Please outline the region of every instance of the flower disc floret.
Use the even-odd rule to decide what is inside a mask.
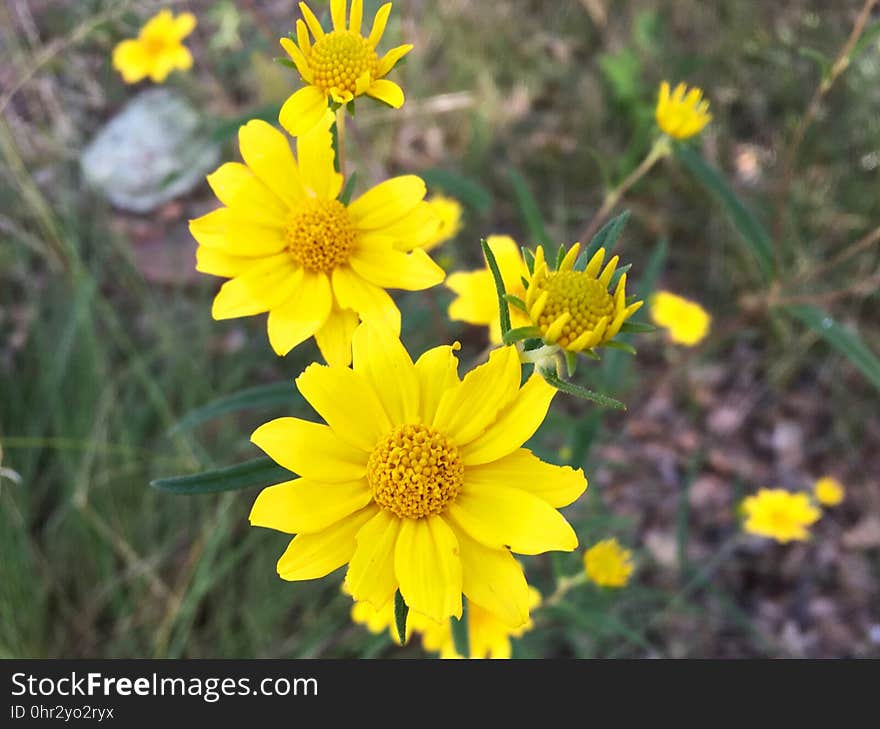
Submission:
[[[606,323],[614,317],[614,302],[607,290],[596,278],[579,271],[562,271],[550,274],[541,288],[549,293],[543,311],[538,318],[538,325],[544,333],[564,312],[569,314],[568,320],[563,326],[557,342],[561,346],[565,347],[586,333],[594,332],[604,318]]]
[[[357,233],[351,222],[345,206],[337,200],[314,200],[307,203],[300,209],[293,212],[285,229],[285,237],[288,249],[296,263],[311,271],[331,272],[335,267],[347,263],[356,243]]]
[[[343,30],[329,33],[315,43],[309,55],[308,62],[313,72],[313,84],[328,94],[334,88],[356,94],[358,79],[366,75],[372,78],[376,76],[379,62],[378,56],[365,38],[351,31]]]

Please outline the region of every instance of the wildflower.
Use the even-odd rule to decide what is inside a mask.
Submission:
[[[467,612],[470,658],[481,659],[506,659],[511,657],[512,649],[511,638],[519,637],[532,628],[531,620],[518,627],[511,627],[497,616],[473,602],[469,602]],[[422,647],[427,651],[439,653],[440,658],[462,658],[455,648],[451,625],[448,620],[438,623],[411,610],[407,620],[407,639],[414,633],[422,634]],[[366,602],[355,602],[352,608],[351,615],[354,622],[365,626],[371,633],[378,634],[388,629],[394,643],[401,644],[393,613],[393,600],[379,611]],[[540,593],[529,585],[529,607],[533,609],[539,606],[541,601]]]
[[[699,304],[667,291],[658,291],[650,300],[650,315],[654,323],[667,329],[671,341],[688,346],[694,346],[703,340],[708,333],[711,321],[711,316]]]
[[[176,17],[167,9],[161,11],[147,22],[141,29],[136,39],[123,40],[114,47],[112,59],[113,67],[120,72],[125,82],[131,84],[148,77],[155,83],[162,83],[173,70],[188,70],[193,64],[192,55],[182,42],[196,26],[196,17],[190,13],[182,13]]]
[[[829,476],[825,476],[817,480],[813,487],[813,493],[818,503],[824,506],[834,506],[838,505],[844,500],[845,494],[845,488],[842,483],[833,477]]]
[[[610,538],[599,542],[587,550],[583,557],[584,567],[588,578],[598,585],[604,587],[622,587],[626,585],[634,569],[631,551],[621,546],[616,538]]]
[[[487,267],[476,271],[452,273],[444,284],[458,295],[447,309],[450,319],[476,325],[489,327],[489,339],[492,344],[500,344],[502,340],[499,316],[499,303],[492,275]],[[521,280],[529,274],[519,247],[510,236],[494,235],[486,239],[497,260],[507,293],[525,298],[525,290]],[[527,326],[530,322],[526,314],[515,307],[508,307],[513,327]]]
[[[565,255],[557,271],[549,270],[544,255],[543,247],[537,246],[533,271],[526,293],[525,301],[531,324],[539,329],[545,343],[558,346],[567,351],[575,353],[606,344],[617,335],[625,321],[643,305],[642,300],[626,304],[626,273],[622,273],[612,295],[609,289],[619,260],[616,255],[602,268],[606,250],[602,247],[593,255],[583,270],[577,270],[575,264],[581,245],[576,242]]]
[[[383,326],[364,323],[353,334],[353,368],[312,364],[296,379],[297,388],[328,425],[284,417],[265,424],[252,434],[252,441],[283,466],[301,476],[261,491],[250,514],[251,524],[296,535],[278,563],[278,574],[287,581],[320,578],[348,563],[345,584],[353,598],[384,609],[398,588],[409,608],[437,622],[462,613],[462,594],[515,628],[528,621],[529,593],[522,569],[511,553],[532,554],[577,548],[577,537],[557,508],[571,503],[587,488],[583,471],[544,463],[521,445],[536,431],[556,391],[535,375],[520,388],[521,368],[515,347],[494,350],[487,361],[459,380],[454,345],[429,349],[414,365],[403,345]]]
[[[392,48],[380,58],[375,49],[383,35],[392,5],[387,3],[380,7],[375,17],[369,37],[361,36],[363,0],[352,0],[351,11],[346,26],[347,0],[330,0],[333,31],[325,33],[316,17],[305,2],[299,4],[304,20],[297,20],[296,27],[297,42],[289,38],[282,38],[280,43],[296,66],[305,86],[289,97],[281,109],[279,119],[282,126],[293,136],[300,136],[320,121],[329,100],[339,105],[344,105],[361,95],[366,94],[398,109],[404,102],[403,90],[396,83],[384,78],[392,69],[414,46],[407,44]]]
[[[747,497],[743,502],[742,508],[746,518],[744,528],[749,533],[772,538],[781,543],[806,540],[810,536],[807,528],[820,518],[822,512],[812,504],[806,493],[792,493],[782,489],[761,489],[758,494]]]
[[[455,237],[461,228],[462,208],[460,203],[456,199],[436,194],[425,201],[431,213],[437,218],[438,224],[436,231],[421,247],[427,251],[434,249],[443,243]]]
[[[240,129],[239,140],[245,164],[227,163],[207,178],[224,207],[190,222],[190,230],[198,242],[197,271],[228,278],[213,301],[212,315],[216,320],[268,313],[268,336],[273,349],[282,356],[313,335],[326,361],[346,365],[350,360],[351,337],[359,319],[383,322],[399,333],[401,312],[384,288],[419,290],[441,283],[445,273],[421,250],[406,251],[436,224],[424,212],[425,185],[420,178],[409,175],[386,180],[346,205],[338,199],[344,179],[335,171],[330,126],[334,115],[326,110],[324,120],[297,141],[297,162],[283,134],[263,121],[252,120]]]
[[[679,83],[670,94],[670,83],[663,81],[660,87],[659,97],[655,114],[657,123],[661,130],[671,137],[681,140],[689,138],[697,134],[711,121],[712,117],[708,112],[709,102],[702,99],[702,90],[696,87],[692,88],[688,91],[685,83]]]

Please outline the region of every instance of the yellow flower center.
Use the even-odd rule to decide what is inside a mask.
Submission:
[[[613,318],[615,309],[613,299],[605,287],[594,277],[580,271],[570,270],[550,273],[545,281],[541,282],[541,288],[549,292],[547,301],[536,323],[544,332],[561,315],[567,311],[572,316],[563,327],[557,343],[563,347],[568,345],[584,333],[595,330],[601,318],[608,317],[609,321]]]
[[[457,449],[439,432],[427,426],[415,424],[400,426],[379,442],[371,454],[368,462],[367,479],[372,489],[375,503],[399,517],[416,519],[441,513],[449,502],[454,501],[462,485],[464,468]]]
[[[372,80],[377,76],[379,59],[376,53],[365,38],[356,33],[345,30],[334,30],[315,42],[309,55],[308,61],[313,73],[313,85],[328,93],[332,87],[355,94],[357,79],[367,72]]]
[[[309,270],[329,272],[334,268],[347,262],[354,248],[357,236],[356,231],[349,217],[345,206],[337,200],[312,200],[294,212],[288,221],[285,231],[285,237],[289,252],[297,263]]]

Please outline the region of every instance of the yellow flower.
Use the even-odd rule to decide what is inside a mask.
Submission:
[[[460,203],[455,199],[441,195],[436,194],[425,201],[431,212],[437,219],[438,226],[434,234],[421,246],[424,250],[428,251],[455,237],[461,229],[462,208]]]
[[[531,620],[518,627],[511,627],[497,616],[473,602],[469,602],[467,611],[470,658],[479,659],[509,659],[512,653],[511,638],[519,637],[532,628]],[[425,617],[414,611],[410,611],[407,621],[408,638],[414,633],[422,634],[422,646],[426,651],[439,653],[441,658],[463,658],[455,649],[450,620],[438,623]],[[355,602],[352,608],[351,615],[354,622],[365,626],[371,633],[378,634],[387,629],[394,643],[401,644],[393,613],[393,601],[379,610],[364,602]],[[533,609],[539,606],[541,601],[540,593],[529,585],[529,607]]]
[[[392,4],[387,2],[377,11],[369,37],[361,36],[363,0],[352,0],[350,15],[346,26],[347,0],[330,0],[333,31],[325,33],[315,15],[303,1],[299,4],[304,20],[297,20],[296,27],[297,42],[284,37],[279,41],[296,66],[306,86],[290,96],[281,109],[279,119],[282,126],[293,136],[299,136],[319,122],[330,100],[338,104],[345,104],[364,93],[396,108],[401,107],[404,102],[403,90],[396,83],[384,78],[392,69],[414,46],[408,44],[395,47],[379,58],[376,48],[385,30]]]
[[[761,489],[758,494],[747,497],[743,502],[742,508],[746,518],[744,529],[749,533],[772,538],[781,543],[785,543],[795,540],[800,541],[808,539],[809,535],[807,528],[820,518],[822,512],[813,505],[806,493],[792,493],[782,489]]]
[[[816,499],[822,506],[834,506],[838,505],[844,500],[845,494],[845,488],[841,482],[830,476],[826,476],[817,480],[813,487],[813,492]]]
[[[216,320],[268,313],[268,336],[273,349],[281,356],[313,335],[326,361],[336,364],[349,364],[352,333],[359,319],[385,322],[397,333],[400,329],[400,312],[385,288],[421,290],[442,282],[444,273],[423,250],[408,250],[434,229],[431,216],[425,212],[423,180],[412,175],[393,178],[377,185],[347,205],[338,200],[344,179],[335,170],[330,127],[334,115],[327,110],[323,121],[297,141],[297,162],[283,134],[264,121],[252,120],[240,129],[239,142],[245,164],[227,163],[207,178],[223,207],[190,222],[190,230],[198,242],[197,271],[230,278],[216,296],[211,313]]]
[[[251,439],[273,459],[301,477],[263,489],[252,508],[250,523],[296,535],[277,564],[279,576],[289,581],[320,578],[348,563],[345,585],[354,599],[384,609],[398,588],[409,608],[437,622],[462,613],[462,594],[516,628],[529,618],[529,594],[523,571],[511,552],[529,554],[576,549],[577,536],[557,509],[574,501],[587,488],[583,471],[544,463],[521,445],[537,430],[556,391],[536,375],[520,387],[521,367],[515,347],[494,350],[487,361],[459,380],[454,345],[432,348],[413,363],[403,345],[384,326],[365,323],[353,335],[353,368],[312,364],[295,380],[299,391],[328,425],[283,417],[259,427]]]
[[[619,259],[615,255],[601,271],[606,249],[600,248],[581,271],[573,269],[581,246],[576,242],[566,254],[557,271],[550,270],[545,260],[543,247],[537,246],[533,272],[526,294],[525,301],[531,324],[540,330],[543,340],[548,344],[554,344],[570,352],[578,352],[605,344],[616,336],[624,322],[642,306],[642,300],[626,305],[626,272],[621,276],[613,293],[608,290]]]
[[[492,344],[501,344],[501,335],[498,299],[492,274],[487,267],[476,271],[454,273],[447,278],[445,285],[458,295],[447,309],[450,319],[476,325],[489,327],[489,339]],[[491,235],[486,240],[497,261],[507,293],[525,299],[525,291],[521,279],[529,275],[518,244],[510,236]],[[530,322],[526,314],[516,307],[508,306],[513,327],[527,326]]]
[[[622,547],[614,537],[599,542],[587,550],[583,557],[584,567],[588,578],[598,585],[605,587],[622,587],[626,585],[634,569],[631,551]]]
[[[660,87],[659,97],[655,113],[657,124],[664,133],[676,139],[683,140],[698,134],[711,121],[712,117],[708,112],[709,102],[702,99],[702,90],[696,87],[687,90],[687,86],[683,83],[679,83],[673,92],[670,92],[670,83],[663,81]]]
[[[694,346],[703,340],[708,333],[712,317],[697,303],[684,298],[667,291],[658,291],[650,300],[650,315],[654,323],[668,330],[670,339],[674,342],[688,346]]]
[[[182,43],[183,39],[190,34],[196,25],[196,17],[190,13],[182,13],[175,18],[170,10],[162,10],[142,27],[137,38],[122,41],[115,46],[112,59],[113,67],[120,72],[125,83],[135,83],[147,77],[157,83],[163,82],[174,69],[186,70],[190,68],[194,62],[189,50]]]

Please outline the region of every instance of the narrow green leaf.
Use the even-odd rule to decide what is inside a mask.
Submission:
[[[697,151],[686,145],[675,145],[676,155],[703,186],[715,196],[727,213],[736,229],[746,243],[749,251],[757,262],[763,276],[767,281],[772,278],[774,270],[773,245],[771,237],[764,227],[744,204],[723,178],[720,173],[704,161]]]
[[[564,354],[566,365],[567,374],[569,378],[575,374],[578,360],[577,355],[573,352],[564,349]]]
[[[502,336],[505,336],[511,329],[510,317],[508,308],[505,297],[506,293],[503,280],[496,260],[494,254],[485,239],[481,239],[481,244],[488,266],[493,276],[498,297],[499,305],[500,323]]]
[[[486,189],[471,179],[459,173],[443,169],[435,168],[421,171],[420,175],[430,189],[437,188],[448,194],[482,214],[487,213],[492,206],[492,196]]]
[[[668,239],[664,238],[659,239],[644,270],[642,271],[636,288],[643,298],[647,298],[654,293],[659,278],[666,261],[668,253]]]
[[[650,324],[639,322],[625,321],[620,329],[620,332],[625,333],[649,333],[657,331],[657,327]]]
[[[534,274],[534,266],[535,258],[534,254],[531,249],[524,247],[521,248],[523,257],[530,275]]]
[[[462,597],[462,612],[461,619],[450,617],[453,641],[456,652],[461,656],[465,658],[470,658],[470,645],[468,615],[469,607],[466,599]]]
[[[510,170],[509,177],[518,206],[519,210],[522,215],[531,240],[549,246],[550,240],[539,207],[524,178],[516,170]]]
[[[600,406],[610,408],[622,410],[626,410],[626,405],[618,400],[567,381],[561,379],[552,373],[543,373],[544,379],[552,386],[561,391],[593,402]]]
[[[357,172],[353,171],[346,181],[345,185],[340,195],[339,200],[343,205],[348,205],[352,196],[356,182]]]
[[[523,287],[523,288],[527,290],[529,286],[529,281],[523,276],[521,276],[521,283]]]
[[[633,355],[637,355],[637,350],[631,345],[625,342],[612,340],[607,342],[602,345],[612,349],[616,349],[627,353]]]
[[[583,271],[595,253],[602,247],[606,249],[606,254],[610,254],[620,237],[631,215],[629,211],[624,211],[619,215],[613,218],[602,227],[577,258],[573,270]]]
[[[626,273],[633,267],[631,263],[620,267],[616,269],[609,282],[608,290],[613,290],[615,289],[621,277]]]
[[[407,631],[407,621],[409,609],[402,596],[399,589],[395,592],[394,599],[394,616],[396,629],[402,645],[406,645],[408,640]]]
[[[280,65],[290,68],[294,70],[298,70],[295,64],[292,60],[282,57],[276,57],[272,59]]]
[[[816,307],[808,305],[790,305],[783,307],[787,312],[806,325],[842,354],[877,388],[880,389],[880,358],[867,347],[857,332],[851,330],[838,323],[826,312]]]
[[[151,487],[181,495],[192,495],[240,490],[259,486],[263,487],[292,479],[295,475],[278,465],[267,457],[260,457],[240,464],[195,474],[157,479],[150,482]]]
[[[824,79],[828,77],[832,62],[825,54],[813,48],[807,47],[800,47],[798,50],[799,55],[816,63],[820,71],[821,78]]]
[[[556,257],[555,264],[555,269],[559,270],[566,253],[566,249],[564,243],[559,246]]]
[[[540,328],[533,326],[525,326],[512,329],[506,332],[503,336],[503,341],[506,346],[522,340],[536,337],[540,337],[541,333]]]
[[[203,406],[188,413],[172,427],[171,433],[175,433],[188,430],[222,415],[247,409],[259,408],[261,409],[279,406],[295,407],[305,401],[291,382],[281,382],[244,389],[227,396],[222,397],[210,402]]]
[[[854,47],[852,51],[849,55],[849,60],[852,61],[865,50],[867,49],[869,45],[875,42],[880,34],[880,20],[869,26],[863,33],[861,37]]]
[[[512,294],[505,294],[505,298],[509,304],[523,311],[523,312],[527,312],[527,308],[524,301],[518,297]]]

